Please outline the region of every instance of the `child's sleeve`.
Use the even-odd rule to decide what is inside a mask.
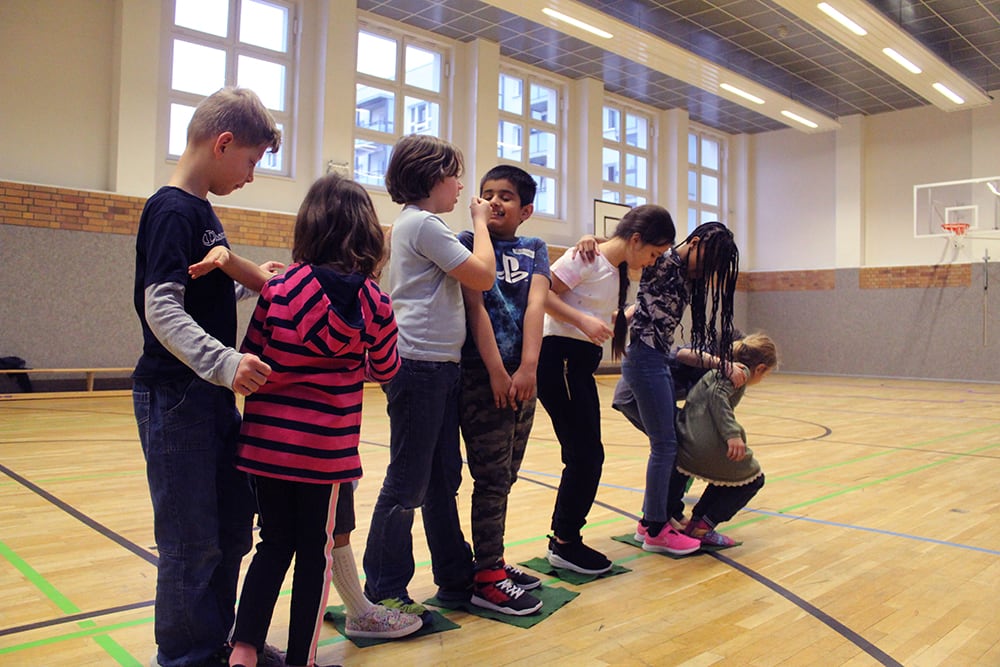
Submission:
[[[712,370],[709,375],[710,391],[706,393],[708,400],[708,410],[718,431],[723,438],[743,437],[744,431],[735,418],[733,395],[737,391],[729,380],[717,370]]]
[[[162,215],[150,220],[144,245],[147,255],[147,270],[144,291],[144,315],[150,330],[164,348],[206,381],[231,389],[242,355],[237,350],[228,347],[206,332],[185,309],[185,294],[189,280],[188,271],[191,253],[188,241],[194,234],[191,222],[181,215]],[[187,230],[187,234],[177,232],[178,228]]]
[[[372,341],[367,351],[366,370],[366,379],[380,383],[385,383],[392,379],[398,370],[400,363],[397,347],[397,339],[398,335],[390,298],[385,292],[381,291],[370,279],[363,288],[363,293],[372,314],[367,326],[368,334]]]
[[[428,215],[420,224],[415,237],[415,250],[435,264],[446,274],[456,268],[472,256],[472,251],[464,246],[455,234],[441,219],[434,215]]]

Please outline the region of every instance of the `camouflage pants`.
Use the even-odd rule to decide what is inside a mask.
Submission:
[[[498,564],[503,559],[503,544],[509,492],[517,477],[533,422],[536,399],[526,401],[516,409],[495,407],[488,374],[484,368],[463,368],[460,410],[460,425],[473,484],[471,521],[473,545],[476,567],[483,568]]]

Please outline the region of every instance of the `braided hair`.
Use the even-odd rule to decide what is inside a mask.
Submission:
[[[734,327],[733,323],[734,297],[739,268],[739,252],[732,233],[723,223],[717,221],[704,223],[693,230],[685,240],[686,244],[696,237],[700,241],[695,247],[697,266],[701,267],[701,278],[692,280],[690,305],[691,327],[691,347],[700,354],[713,353],[720,358],[723,367],[733,360]]]
[[[641,242],[649,245],[660,246],[673,245],[675,238],[675,227],[670,213],[663,207],[647,203],[631,209],[625,214],[616,227],[613,237],[619,237],[629,241],[634,234],[638,234]],[[626,345],[628,323],[625,313],[626,299],[630,284],[628,263],[624,261],[618,264],[619,278],[618,308],[615,320],[612,341],[612,359],[617,360],[623,356]]]

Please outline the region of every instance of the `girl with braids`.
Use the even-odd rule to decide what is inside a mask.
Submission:
[[[566,253],[551,265],[552,286],[547,298],[544,331],[537,373],[538,396],[550,417],[559,442],[564,466],[556,500],[547,557],[551,565],[586,574],[599,574],[610,569],[612,564],[603,554],[583,544],[580,532],[595,498],[600,479],[604,457],[600,425],[600,407],[594,374],[602,357],[602,345],[611,337],[613,358],[621,357],[626,336],[625,297],[628,287],[628,270],[651,266],[675,241],[675,226],[667,209],[651,204],[631,209],[618,224],[613,237],[597,245],[598,255],[589,262],[583,253]]]
[[[684,524],[672,524],[668,508],[671,475],[677,455],[677,440],[674,417],[675,405],[670,367],[670,353],[684,310],[690,305],[690,345],[693,354],[702,367],[721,369],[737,389],[746,382],[745,374],[732,362],[734,292],[738,271],[738,251],[731,231],[719,222],[708,222],[699,226],[680,244],[662,256],[643,272],[630,326],[631,341],[622,363],[622,378],[616,391],[613,406],[622,412],[649,437],[650,445],[642,517],[636,529],[636,539],[641,541],[643,550],[681,555],[696,551],[702,543],[678,531]]]

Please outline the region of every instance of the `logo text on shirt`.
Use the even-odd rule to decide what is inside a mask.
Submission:
[[[220,241],[224,241],[226,237],[225,232],[220,233],[210,229],[205,231],[202,238],[202,242],[205,247],[211,247],[218,244]]]

